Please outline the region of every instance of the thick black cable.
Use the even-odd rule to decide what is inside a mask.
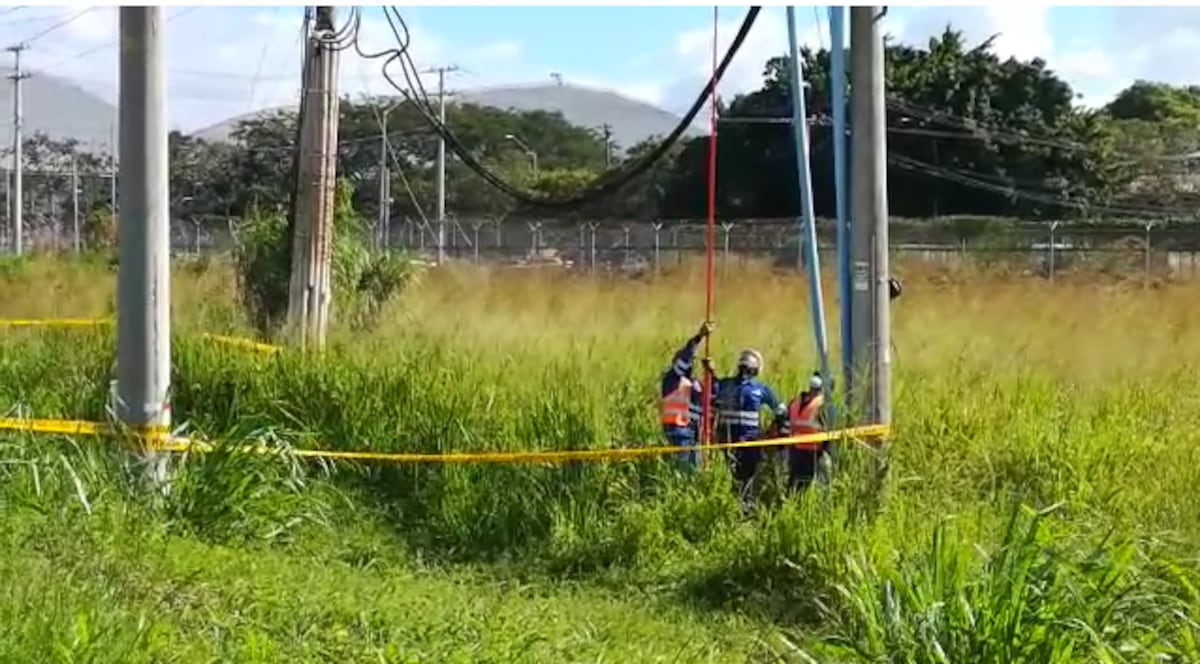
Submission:
[[[572,195],[558,198],[525,192],[508,183],[482,165],[461,143],[456,136],[419,102],[410,91],[397,84],[388,71],[388,67],[394,60],[401,60],[407,76],[411,61],[406,44],[401,43],[402,49],[393,51],[382,67],[384,78],[418,109],[424,119],[441,137],[466,166],[499,191],[522,203],[543,208],[573,208],[613,193],[647,171],[669,151],[690,126],[746,39],[762,8],[753,5],[749,10],[729,49],[690,109],[677,126],[655,149],[633,162],[628,162],[598,177],[587,187]],[[418,75],[416,88],[424,92]]]

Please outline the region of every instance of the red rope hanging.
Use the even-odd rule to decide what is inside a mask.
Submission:
[[[707,202],[705,269],[706,286],[705,321],[714,321],[714,281],[716,209],[717,133],[717,94],[715,81],[718,64],[718,28],[719,6],[713,6],[713,30],[711,76],[714,84],[710,93],[710,135],[708,155]],[[712,373],[706,370],[704,380],[701,426],[701,443],[706,444],[710,443],[711,403],[713,380]],[[704,350],[705,358],[710,356],[710,336],[705,336]]]

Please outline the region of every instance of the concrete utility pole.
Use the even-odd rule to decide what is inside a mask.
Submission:
[[[119,217],[119,245],[117,339],[116,413],[120,420],[133,429],[146,432],[163,431],[171,425],[170,386],[170,320],[168,127],[163,36],[164,10],[160,7],[121,7],[119,16],[120,50],[119,109],[119,137],[124,157],[120,181],[123,212]],[[165,457],[149,452],[155,478],[164,479]]]
[[[439,133],[436,175],[436,189],[437,201],[436,210],[437,232],[437,265],[443,265],[445,261],[445,197],[446,150],[445,139]],[[458,71],[458,66],[447,66],[429,69],[422,73],[437,73],[438,80],[439,123],[444,127],[446,122],[445,107],[445,74]]]
[[[851,393],[852,404],[861,408],[865,421],[887,425],[890,421],[890,318],[885,107],[884,50],[878,22],[882,15],[880,7],[852,7],[850,11],[852,72],[851,90],[852,116],[852,175],[851,255],[853,278],[852,303],[852,337],[855,372]]]
[[[7,47],[6,49],[14,54],[14,71],[8,78],[14,82],[13,97],[13,148],[12,163],[13,179],[11,203],[11,212],[14,253],[20,256],[23,252],[23,178],[22,174],[23,146],[22,129],[23,115],[22,82],[30,77],[29,73],[21,71],[21,53],[29,47],[25,43]]]
[[[298,174],[288,319],[292,334],[297,334],[302,348],[324,348],[331,302],[331,253],[336,187],[336,158],[339,103],[337,89],[338,52],[335,45],[327,40],[333,35],[333,7],[316,7],[313,31],[309,37],[301,104],[301,120],[300,161]]]

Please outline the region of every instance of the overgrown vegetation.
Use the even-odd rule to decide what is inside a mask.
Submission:
[[[382,307],[397,294],[415,275],[414,264],[404,256],[373,251],[363,233],[363,222],[352,206],[352,189],[345,180],[338,180],[333,223],[331,284],[334,318],[345,318],[356,330],[374,324]],[[274,335],[284,322],[287,312],[291,265],[292,238],[288,234],[288,223],[283,213],[271,213],[255,208],[240,229],[235,257],[237,266],[238,290],[247,316],[257,330],[264,335]]]
[[[7,435],[0,444],[0,539],[9,553],[0,564],[0,651],[6,659],[89,658],[93,661],[340,659],[714,661],[957,662],[1196,661],[1200,497],[1196,498],[1199,340],[1187,327],[1196,286],[1098,288],[1063,275],[1054,285],[971,271],[922,275],[906,270],[906,293],[896,306],[897,430],[886,483],[875,483],[869,451],[845,450],[832,491],[795,500],[781,496],[780,468],[770,468],[756,514],[742,518],[720,459],[694,478],[661,461],[561,466],[332,466],[228,452],[177,459],[170,493],[155,492],[117,445]],[[197,332],[236,329],[240,304],[229,296],[236,268],[214,262],[201,271],[182,267],[175,275],[174,411],[188,429],[217,439],[329,448],[440,451],[578,448],[655,442],[655,377],[695,322],[691,268],[653,280],[611,281],[529,271],[439,270],[380,310],[380,325],[358,332],[343,324],[323,358],[263,357],[209,344]],[[9,330],[0,346],[0,400],[14,412],[48,416],[102,418],[112,331]],[[764,349],[769,383],[788,395],[811,369],[801,325],[800,280],[749,266],[721,277],[717,363],[744,344]],[[112,290],[103,266],[36,259],[12,265],[0,278],[0,307],[9,316],[94,315]],[[31,279],[63,295],[31,297]]]

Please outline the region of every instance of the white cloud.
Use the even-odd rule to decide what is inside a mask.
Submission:
[[[117,21],[116,7],[97,7],[64,25],[62,30],[72,39],[82,43],[101,43],[111,39],[116,35]],[[77,8],[68,8],[63,11],[63,20],[67,20],[80,12]]]
[[[502,40],[485,44],[479,47],[468,50],[465,55],[467,59],[484,61],[511,60],[521,56],[523,49],[521,42],[509,40]]]
[[[1195,53],[1200,51],[1200,7],[1111,7],[1112,25],[1055,40],[1048,7],[998,5],[971,7],[893,7],[884,20],[884,30],[906,43],[923,45],[950,24],[974,45],[996,34],[995,49],[1003,57],[1042,58],[1085,96],[1085,103],[1101,104],[1138,77],[1180,84],[1196,82]],[[166,25],[171,116],[179,128],[193,129],[258,108],[295,103],[299,82],[301,9],[297,7],[168,7]],[[479,45],[455,43],[452,36],[430,32],[417,13],[405,12],[411,39],[409,50],[418,67],[457,64],[463,69],[447,79],[451,88],[488,86],[547,78],[551,71],[561,72],[567,82],[609,89],[678,113],[688,108],[708,77],[712,66],[712,14],[698,10],[695,24],[661,43],[656,50],[626,57],[630,75],[620,76],[603,64],[579,71],[529,59],[523,42],[502,37]],[[91,11],[36,42],[22,57],[30,69],[69,78],[110,100],[115,97],[117,11],[113,6]],[[785,10],[766,6],[718,89],[725,99],[759,88],[765,61],[786,52]],[[346,93],[392,94],[393,89],[380,73],[383,60],[363,60],[351,49],[341,54],[341,84]],[[396,47],[396,38],[378,7],[363,7],[361,44],[368,53]],[[10,17],[35,19],[11,28],[13,42],[27,38],[80,11],[77,7],[27,9]],[[799,7],[796,16],[800,42],[813,47],[829,45],[825,8]],[[718,56],[728,50],[745,10],[722,6],[718,28]],[[389,68],[399,84],[405,85],[399,66]],[[431,89],[437,81],[426,73],[422,82]]]

